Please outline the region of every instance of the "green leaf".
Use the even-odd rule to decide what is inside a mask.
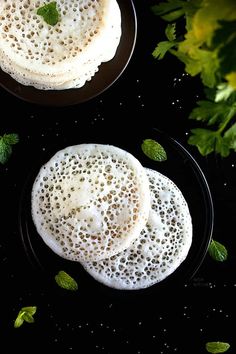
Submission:
[[[28,307],[24,307],[20,310],[14,323],[14,327],[17,328],[19,328],[24,322],[25,321],[29,323],[33,323],[34,321],[33,315],[36,313],[37,307],[35,306],[32,306]]]
[[[174,55],[181,61],[185,64],[185,70],[189,75],[194,76],[195,76],[201,72],[201,66],[198,60],[193,59],[191,58],[186,54],[178,50],[178,51],[170,49],[170,53]]]
[[[24,323],[24,319],[23,318],[24,312],[22,312],[20,311],[14,323],[14,328],[18,328]]]
[[[151,8],[154,14],[169,22],[175,21],[184,15],[188,15],[188,16],[195,12],[198,7],[198,3],[202,0],[192,0],[190,5],[188,2],[181,0],[167,0],[167,2],[161,2],[160,4],[152,6]]]
[[[217,136],[215,150],[218,153],[223,157],[227,157],[230,153],[230,147],[226,139],[224,139],[220,134]]]
[[[5,134],[1,137],[0,138],[0,163],[5,164],[8,160],[12,153],[12,149],[11,145],[17,144],[19,140],[19,136],[16,134]]]
[[[220,353],[224,353],[230,348],[230,344],[224,342],[220,342],[219,341],[215,342],[210,342],[206,343],[206,350],[210,353],[215,354]]]
[[[22,317],[24,321],[28,322],[29,323],[34,323],[34,319],[31,314],[30,314],[26,312],[25,312]]]
[[[151,8],[154,14],[158,16],[161,16],[173,11],[177,10],[181,8],[183,4],[183,1],[177,0],[169,0],[166,2],[161,2],[160,4],[152,6]]]
[[[216,142],[218,136],[217,132],[206,129],[198,128],[196,128],[191,130],[192,134],[188,140],[189,145],[195,145],[203,156],[207,155],[215,150]]]
[[[236,123],[234,123],[224,134],[223,139],[225,140],[229,147],[230,148],[236,151]]]
[[[225,261],[227,258],[228,254],[227,250],[224,245],[223,245],[217,241],[212,240],[208,249],[208,251],[211,257],[215,260],[221,262]]]
[[[194,35],[193,31],[189,31],[185,36],[185,40],[179,43],[178,52],[178,56],[180,60],[184,62],[186,66],[185,68],[186,72],[193,76],[200,74],[203,84],[208,87],[213,87],[217,84],[219,80],[218,75],[219,77],[219,61],[217,55],[217,51],[211,51],[206,48],[200,48],[201,43]]]
[[[76,281],[68,274],[64,271],[59,271],[57,275],[55,276],[55,280],[58,285],[62,288],[68,290],[74,291],[78,290],[78,286]]]
[[[176,23],[171,23],[173,24],[168,24],[165,30],[165,33],[168,40],[173,42],[174,41],[176,40],[176,32],[175,34],[176,28]]]
[[[59,20],[59,13],[56,7],[56,2],[51,2],[39,8],[38,7],[37,14],[41,16],[42,16],[45,22],[50,25],[53,26],[57,24]]]
[[[204,85],[208,87],[212,88],[218,84],[218,75],[219,63],[215,52],[212,52],[203,50],[199,50],[200,55],[199,58],[200,63],[201,67],[201,78]]]
[[[207,99],[211,101],[215,102],[216,92],[216,88],[210,88],[206,87],[205,89],[204,87],[204,92]]]
[[[225,74],[225,78],[229,84],[231,86],[235,89],[233,90],[236,90],[236,71],[230,73],[226,75]]]
[[[227,100],[227,102],[230,106],[235,107],[236,105],[236,91],[234,88],[234,90],[231,94]]]
[[[236,37],[229,41],[231,42],[225,44],[219,51],[219,54],[218,54],[220,62],[221,73],[224,75],[236,71],[236,52],[234,49],[236,46]]]
[[[229,21],[222,20],[218,22],[220,26],[219,28],[215,30],[212,41],[212,45],[219,48],[218,56],[220,64],[221,72],[224,76],[232,72],[236,71],[236,66],[235,59],[236,57],[234,48],[236,43],[236,20]]]
[[[154,58],[155,58],[159,60],[163,59],[168,50],[174,46],[175,46],[175,42],[163,41],[161,42],[159,42],[157,46],[153,52],[152,54]]]
[[[193,0],[189,1],[184,1],[183,3],[183,7],[188,18],[189,17],[193,17],[197,11],[198,10],[201,8],[202,2],[204,0]]]
[[[3,139],[6,144],[13,145],[19,142],[19,138],[18,134],[4,134],[3,137]]]
[[[167,14],[161,16],[163,20],[170,22],[177,20],[179,18],[185,14],[184,10],[182,9],[178,9],[180,10],[172,11],[171,13]]]
[[[216,48],[217,47],[224,45],[225,43],[229,41],[234,37],[236,36],[236,20],[233,21],[219,20],[218,23],[220,26],[220,27],[216,29],[213,35],[212,42],[212,46]]]
[[[31,306],[29,307],[23,307],[21,310],[28,314],[32,316],[36,313],[37,309],[37,307],[35,306]]]
[[[208,125],[212,125],[218,123],[222,123],[225,118],[229,114],[231,107],[227,103],[223,102],[217,102],[219,103],[203,100],[197,102],[198,107],[194,108],[189,117],[191,119],[195,119],[195,120],[207,122]]]
[[[163,161],[167,160],[167,155],[164,149],[159,143],[154,140],[150,139],[145,139],[142,144],[141,147],[144,154],[151,159],[155,161]]]
[[[167,21],[174,21],[184,14],[185,26],[180,26],[178,30],[178,42],[176,39],[175,28],[175,24],[169,24],[165,31],[166,36],[170,41],[160,42],[152,55],[158,59],[162,59],[167,52],[175,56],[185,64],[185,72],[192,76],[199,75],[203,86],[208,87],[208,91],[206,95],[207,100],[198,102],[198,107],[195,107],[189,117],[200,121],[210,126],[215,125],[215,130],[204,129],[202,128],[192,130],[192,134],[188,140],[189,144],[194,145],[198,148],[199,152],[204,156],[214,151],[224,157],[228,156],[231,150],[236,151],[236,138],[234,125],[236,116],[236,6],[236,0],[217,0],[217,6],[215,0],[169,0],[161,2],[153,8],[153,12]]]
[[[12,149],[10,145],[5,143],[4,138],[0,138],[0,163],[5,164],[8,160],[11,155],[12,151]]]
[[[235,91],[233,87],[226,83],[222,83],[217,86],[216,96],[215,94],[215,102],[225,101],[228,100],[232,93]]]

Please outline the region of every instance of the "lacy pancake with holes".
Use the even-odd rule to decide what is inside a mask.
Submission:
[[[37,10],[44,5],[51,2],[42,0],[35,1],[29,0],[6,0],[0,2],[0,67],[19,82],[25,85],[31,85],[39,89],[65,89],[81,87],[94,76],[101,63],[111,60],[115,55],[121,36],[121,16],[119,7],[116,0],[57,0],[56,4],[59,15],[59,21],[54,27],[45,22],[42,16],[37,15]]]
[[[75,261],[100,260],[111,256],[127,248],[139,234],[147,221],[150,207],[150,196],[148,180],[145,170],[137,159],[129,153],[119,148],[110,145],[92,144],[82,144],[75,146],[68,147],[56,153],[40,170],[32,188],[32,217],[39,234],[47,245],[56,253],[62,257]]]
[[[151,208],[148,222],[141,232],[139,236],[128,249],[108,259],[103,260],[99,262],[92,262],[82,263],[85,269],[98,281],[110,287],[128,290],[146,288],[162,280],[174,272],[179,265],[184,261],[189,251],[192,240],[192,223],[190,213],[186,202],[181,192],[178,188],[171,180],[159,173],[149,169],[145,169],[149,178],[149,182],[151,197]]]

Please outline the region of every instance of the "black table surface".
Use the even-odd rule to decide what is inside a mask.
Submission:
[[[236,255],[236,241],[234,220],[236,207],[236,157],[235,152],[225,159],[213,154],[203,158],[195,147],[190,146],[187,142],[190,130],[196,126],[196,122],[189,120],[188,115],[198,99],[203,95],[198,78],[192,78],[185,74],[182,65],[170,57],[158,62],[153,59],[151,54],[156,44],[163,36],[164,24],[153,15],[150,10],[151,0],[135,0],[138,23],[137,41],[134,52],[129,64],[120,78],[105,92],[85,103],[66,107],[46,107],[24,102],[0,88],[1,110],[1,134],[14,132],[19,134],[20,140],[7,164],[1,167],[1,236],[0,240],[1,294],[0,336],[2,345],[6,343],[9,348],[2,351],[9,354],[12,348],[16,347],[23,352],[33,352],[38,349],[58,350],[64,353],[119,353],[123,351],[130,353],[204,353],[206,341],[224,341],[232,344],[229,353],[233,352],[236,344],[234,332],[236,315],[235,306],[236,277],[235,273]],[[75,143],[76,132],[94,130],[117,133],[122,141],[122,130],[129,129],[131,140],[139,128],[155,127],[176,139],[190,152],[202,169],[211,190],[215,213],[213,238],[226,246],[228,250],[228,260],[222,263],[214,261],[207,254],[201,266],[192,279],[171,290],[150,296],[123,297],[111,294],[93,292],[88,294],[85,289],[80,289],[76,295],[48,285],[48,280],[32,267],[26,256],[19,233],[18,216],[21,193],[29,171],[37,159],[46,157],[49,148],[66,146],[72,134]],[[20,329],[14,329],[13,324],[20,307],[34,305],[38,307],[34,324],[24,324]]]

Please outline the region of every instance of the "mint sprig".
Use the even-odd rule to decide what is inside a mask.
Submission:
[[[228,256],[228,253],[226,247],[219,242],[214,240],[212,240],[208,249],[208,251],[210,255],[213,259],[217,261],[222,262],[226,260]]]
[[[53,26],[57,24],[59,20],[59,13],[56,6],[56,2],[52,2],[50,3],[45,5],[39,8],[38,7],[37,14],[41,16],[42,16],[45,22],[50,25]]]
[[[230,344],[224,342],[220,342],[218,341],[216,342],[210,342],[206,343],[206,349],[208,352],[213,354],[224,353],[230,348]]]
[[[142,144],[141,147],[144,154],[151,159],[155,161],[163,161],[167,160],[167,155],[163,147],[156,141],[152,139],[145,139]]]
[[[14,323],[14,328],[19,328],[24,322],[24,321],[28,323],[32,323],[34,322],[34,318],[33,317],[36,312],[37,308],[36,306],[32,306],[28,307],[24,307],[20,310]]]
[[[77,291],[78,289],[78,285],[76,281],[67,273],[64,271],[59,271],[57,275],[55,276],[55,280],[56,282],[61,288],[72,291]]]
[[[12,145],[14,145],[19,142],[19,136],[16,134],[5,134],[2,136],[0,136],[0,163],[5,164],[8,160],[12,153]]]

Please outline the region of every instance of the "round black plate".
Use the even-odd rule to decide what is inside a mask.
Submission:
[[[110,144],[120,147],[128,151],[138,158],[143,166],[157,170],[173,180],[182,192],[188,204],[192,218],[193,228],[193,241],[188,255],[186,259],[174,273],[161,282],[147,289],[138,292],[150,293],[158,289],[164,288],[174,284],[183,284],[187,281],[195,274],[202,262],[206,254],[212,234],[213,224],[213,206],[211,196],[207,182],[198,164],[184,147],[180,143],[154,128],[150,129],[137,129],[135,136],[129,131],[119,133],[118,127],[115,135],[109,137],[106,133],[108,129],[89,129],[80,127],[79,132],[76,133],[76,144],[92,142]],[[31,193],[32,185],[41,165],[47,161],[55,152],[64,146],[55,146],[49,147],[46,156],[38,160],[27,181],[22,196],[19,212],[19,223],[22,242],[28,258],[35,270],[40,269],[47,275],[53,276],[59,269],[63,269],[79,276],[81,287],[85,292],[94,289],[103,291],[110,293],[124,293],[109,288],[100,284],[85,272],[79,263],[65,260],[53,253],[44,243],[41,238],[37,233],[32,221],[31,212]],[[151,138],[157,140],[165,148],[168,157],[166,162],[156,162],[151,160],[144,155],[140,148],[142,141],[147,138]],[[70,137],[64,147],[75,144],[75,139]]]
[[[119,77],[123,72],[127,65],[132,55],[136,41],[137,24],[135,8],[131,0],[117,0],[120,7],[122,19],[122,33],[120,42],[115,56],[111,61],[101,64],[99,70],[92,79],[91,81],[86,83],[83,88],[57,91],[58,90],[47,91],[35,89],[34,87],[21,85],[7,74],[0,69],[0,86],[19,98],[31,103],[53,106],[66,106],[84,102],[98,95],[111,86]]]

